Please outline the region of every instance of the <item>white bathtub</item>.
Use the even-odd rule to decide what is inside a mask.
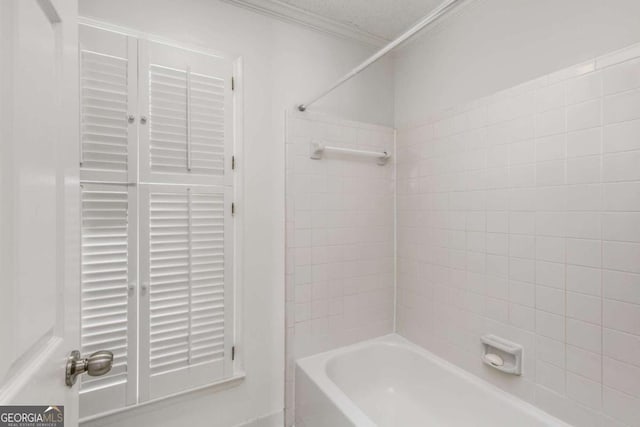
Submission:
[[[298,360],[296,368],[296,427],[424,427],[428,426],[495,427],[569,426],[531,405],[448,363],[397,335],[383,337]]]

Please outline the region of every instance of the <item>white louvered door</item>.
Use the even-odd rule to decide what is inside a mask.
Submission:
[[[82,417],[123,407],[136,402],[137,357],[136,332],[136,298],[134,284],[136,280],[135,191],[127,185],[82,184],[81,192],[81,354],[90,354],[101,349],[114,352],[114,361],[112,369],[108,374],[98,377],[86,377],[82,380],[80,413]]]
[[[233,258],[232,254],[233,228],[231,221],[231,188],[202,186],[146,185],[141,189],[140,207],[141,211],[140,272],[144,290],[141,299],[140,397],[143,401],[209,384],[232,374],[231,358],[233,310]]]
[[[80,158],[82,180],[99,181],[136,182],[137,151],[137,131],[136,118],[138,85],[137,84],[137,39],[120,34],[81,24],[79,28],[80,42]],[[134,119],[129,122],[129,115]]]
[[[114,352],[114,367],[106,376],[82,379],[80,415],[82,419],[213,383],[233,376],[232,350],[234,334],[233,291],[233,226],[231,216],[233,189],[232,164],[233,133],[232,60],[158,43],[86,25],[80,25],[80,130],[82,248],[81,267],[81,351],[84,356],[101,349]]]
[[[83,376],[80,392],[80,418],[137,403],[137,297],[134,285],[137,279],[136,225],[137,221],[135,187],[127,184],[136,180],[137,123],[128,121],[128,116],[137,114],[137,42],[135,38],[85,25],[79,25],[80,53],[80,130],[81,228],[81,354],[86,355],[101,349],[114,352],[114,366],[107,375],[99,377]]]
[[[148,118],[147,124],[140,129],[140,168],[142,182],[162,183],[178,181],[193,184],[218,185],[231,185],[231,149],[233,140],[232,63],[226,58],[208,55],[154,42],[142,41],[140,61],[140,96],[142,113]]]

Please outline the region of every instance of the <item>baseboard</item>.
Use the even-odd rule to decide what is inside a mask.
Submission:
[[[284,411],[281,411],[262,417],[257,418],[238,425],[235,427],[283,427],[284,423]]]

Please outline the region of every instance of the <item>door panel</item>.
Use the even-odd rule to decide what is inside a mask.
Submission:
[[[80,415],[81,419],[136,403],[137,366],[136,297],[135,289],[137,252],[136,247],[136,187],[123,184],[85,184],[81,186],[82,255],[81,272],[81,353],[88,354],[102,350],[109,350],[115,355],[111,371],[103,376],[83,378],[80,393]]]
[[[137,39],[125,35],[81,24],[79,30],[80,52],[80,133],[81,143],[80,147],[81,179],[87,181],[135,182],[137,177],[136,165],[137,159]]]
[[[80,391],[81,419],[136,403],[137,391],[137,347],[136,234],[135,185],[128,185],[137,182],[137,38],[87,25],[79,25],[80,95],[80,167],[82,211],[81,314],[81,353],[86,354],[101,350],[114,352],[113,368],[107,375],[94,378],[84,377]]]
[[[233,322],[233,258],[232,254],[233,230],[231,215],[232,191],[230,187],[163,185],[141,185],[140,192],[140,278],[145,290],[141,296],[140,335],[140,400],[146,401],[209,384],[231,376],[233,365],[231,357]]]
[[[77,390],[65,387],[64,363],[67,353],[78,346],[78,299],[79,293],[78,228],[77,43],[76,0],[3,0],[0,4],[0,71],[1,75],[0,118],[0,269],[3,297],[0,301],[0,340],[3,344],[0,353],[0,404],[65,405],[66,426],[77,425]]]
[[[140,181],[148,183],[169,183],[178,181],[183,183],[213,185],[232,185],[231,161],[233,138],[232,62],[227,58],[205,54],[151,41],[140,40],[140,96],[141,114],[148,118],[148,122],[140,128]]]

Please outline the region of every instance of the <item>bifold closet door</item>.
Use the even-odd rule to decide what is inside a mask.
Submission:
[[[179,182],[193,184],[220,185],[231,185],[231,151],[233,138],[232,63],[229,59],[183,49],[150,41],[140,40],[140,92],[142,113],[146,119],[140,129],[140,180],[149,183],[164,183]]]
[[[137,106],[138,86],[137,65],[138,59],[137,38],[80,24],[79,29],[80,51],[80,148],[81,180],[123,182],[134,182],[136,178],[137,150]]]
[[[107,350],[114,353],[113,367],[109,373],[98,377],[83,376],[80,394],[80,413],[81,417],[120,408],[136,402],[137,365],[136,306],[135,282],[136,278],[136,235],[135,188],[124,184],[85,184],[81,185],[81,354],[87,355],[100,350]]]
[[[144,401],[209,384],[232,375],[233,309],[233,229],[231,215],[231,189],[227,187],[215,187],[143,184],[140,189],[140,274],[142,285],[140,323],[140,400]]]
[[[80,418],[124,407],[137,402],[137,298],[135,286],[137,273],[136,228],[137,224],[135,187],[127,184],[136,180],[137,124],[128,119],[137,112],[137,39],[120,34],[80,24],[79,29],[80,140],[81,216],[81,354],[86,355],[99,350],[113,351],[115,357],[112,370],[106,375],[98,377],[83,376],[80,391]]]

